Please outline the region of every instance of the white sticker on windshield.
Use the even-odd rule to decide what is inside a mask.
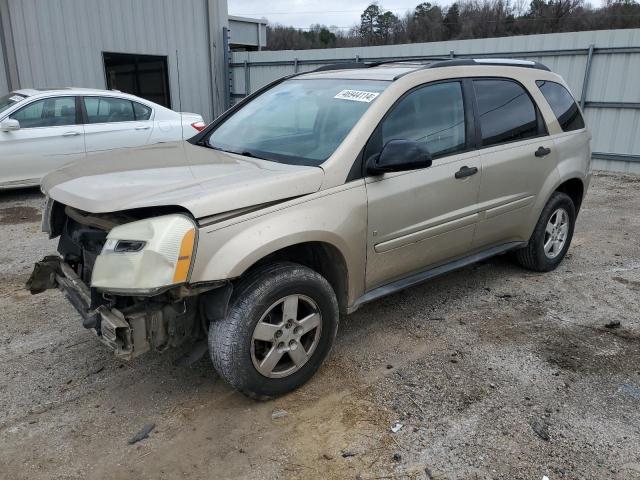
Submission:
[[[20,95],[16,95],[9,97],[9,101],[10,100],[14,102],[18,102],[21,101],[26,97],[18,96]]]
[[[354,101],[369,103],[375,99],[380,93],[374,92],[361,91],[353,90],[344,90],[337,94],[334,98],[339,99]]]

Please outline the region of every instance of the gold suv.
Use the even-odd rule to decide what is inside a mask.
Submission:
[[[590,138],[580,110],[562,79],[537,62],[495,59],[433,60],[372,64],[338,64],[280,79],[240,102],[188,142],[165,143],[96,156],[49,174],[42,182],[47,201],[42,227],[52,238],[59,237],[58,252],[37,263],[28,285],[33,293],[59,287],[82,316],[83,324],[121,358],[132,358],[150,350],[162,351],[188,342],[195,348],[180,360],[192,363],[208,350],[218,373],[235,388],[254,398],[271,398],[300,386],[314,374],[327,355],[337,333],[339,315],[353,312],[362,304],[496,254],[512,251],[522,266],[537,271],[552,271],[561,261],[570,245],[577,214],[590,180]]]

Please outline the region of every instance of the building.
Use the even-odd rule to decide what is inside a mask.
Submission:
[[[225,52],[230,40],[238,50],[260,50],[266,42],[266,27],[263,21],[243,18],[232,19],[231,39],[227,32],[228,21],[227,0],[0,0],[0,95],[21,88],[38,88],[66,86],[115,89],[138,95],[178,111],[201,113],[206,120],[211,120],[225,110],[229,80]]]
[[[228,16],[229,21],[230,37],[229,44],[231,51],[260,51],[266,46],[267,40],[267,21],[263,19],[257,19],[235,16]]]

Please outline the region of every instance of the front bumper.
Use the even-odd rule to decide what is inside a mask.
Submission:
[[[33,295],[49,289],[57,288],[62,292],[82,317],[83,326],[93,332],[101,342],[110,348],[117,357],[128,360],[138,356],[152,349],[162,351],[171,346],[177,346],[187,339],[196,337],[200,331],[196,320],[195,307],[186,301],[172,303],[168,301],[139,302],[121,310],[107,305],[101,295],[94,289],[90,289],[75,272],[71,266],[58,256],[49,256],[36,263],[32,274],[27,283],[27,287]]]

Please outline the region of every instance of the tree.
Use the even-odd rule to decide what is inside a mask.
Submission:
[[[323,48],[328,48],[335,47],[336,41],[336,35],[329,30],[325,27],[320,29],[318,35],[318,39]]]
[[[452,39],[482,38],[529,34],[620,28],[640,28],[640,4],[635,0],[607,0],[605,5],[595,8],[581,0],[455,0],[445,11],[437,5],[426,1],[418,4],[400,18],[391,12],[385,10],[377,3],[372,3],[363,11],[360,22],[348,30],[316,24],[305,30],[279,25],[268,25],[268,48],[272,50],[347,47],[372,45],[438,41]]]
[[[443,40],[444,36],[443,17],[441,7],[425,2],[415,7],[413,13],[408,15],[406,22],[407,35],[410,42],[426,42]]]
[[[446,34],[446,39],[453,39],[457,38],[460,33],[461,29],[460,20],[460,9],[458,3],[453,3],[448,9],[443,21]]]
[[[386,12],[379,14],[376,20],[376,24],[374,28],[375,37],[383,44],[388,44],[394,32],[398,25],[398,17],[391,12],[387,10]]]
[[[373,45],[375,40],[378,19],[381,13],[380,8],[377,4],[370,4],[361,15],[361,22],[359,30],[361,36],[365,42],[366,45]]]
[[[424,2],[415,7],[414,14],[415,18],[425,18],[429,16],[429,13],[433,8],[431,4],[432,3]]]

